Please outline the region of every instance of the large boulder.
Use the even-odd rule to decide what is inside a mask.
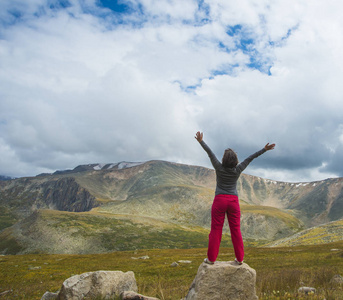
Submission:
[[[257,300],[255,287],[256,279],[256,271],[243,262],[242,266],[235,262],[226,262],[216,262],[212,265],[202,263],[199,268],[196,276],[190,288],[185,300],[203,300],[207,299],[216,300]]]
[[[115,297],[119,297],[122,292],[127,291],[136,291],[138,290],[134,274],[131,270],[125,273],[121,271],[97,271],[95,272],[89,272],[73,276],[67,279],[63,282],[62,286],[57,298],[59,300],[67,300],[92,299],[98,297],[109,299]]]

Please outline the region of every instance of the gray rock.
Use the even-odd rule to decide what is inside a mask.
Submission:
[[[332,279],[331,278],[330,283],[335,284],[343,284],[343,277],[340,275],[334,275]]]
[[[211,265],[204,263],[201,264],[199,268],[196,276],[190,288],[185,300],[203,300],[207,299],[216,300],[238,300],[242,299],[247,300],[257,300],[255,287],[256,279],[256,271],[244,263],[241,266],[234,262],[216,262],[215,264]]]
[[[7,294],[13,292],[12,288],[11,290],[7,290],[3,292],[0,293],[0,296],[6,295]]]
[[[171,265],[171,267],[175,267],[179,266],[179,264],[175,262],[174,261]]]
[[[145,295],[138,294],[135,292],[130,291],[126,291],[122,293],[121,292],[120,299],[123,300],[159,300],[158,298],[143,296]]]
[[[298,290],[299,293],[306,293],[304,294],[308,295],[308,293],[316,293],[316,289],[312,287],[300,287]]]
[[[142,260],[150,259],[150,257],[146,255],[147,256],[135,257],[131,257],[131,259],[144,259]]]
[[[28,270],[36,270],[41,269],[41,266],[30,266],[29,265]]]
[[[142,260],[150,259],[150,257],[146,255],[146,256],[139,257],[139,259],[144,259]]]
[[[45,292],[41,299],[42,300],[56,300],[58,296],[58,293],[46,292]]]
[[[189,260],[188,260],[179,260],[178,263],[182,263],[189,264],[193,262]]]
[[[106,299],[110,298],[117,297],[124,291],[137,291],[137,286],[134,274],[132,271],[124,273],[120,271],[97,271],[95,272],[89,272],[73,276],[64,281],[57,298],[59,300],[75,300],[84,299],[85,297],[92,298],[101,297]]]

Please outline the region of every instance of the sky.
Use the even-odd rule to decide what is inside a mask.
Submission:
[[[267,142],[276,144],[275,149],[264,154],[250,164],[245,173],[275,180],[291,182],[308,182],[343,176],[343,17],[343,2],[338,0],[207,0],[2,0],[0,4],[0,174],[14,177],[29,176],[73,168],[81,164],[164,160],[178,163],[211,167],[208,157],[193,137],[198,130],[203,132],[205,141],[220,160],[225,149],[229,147],[236,151],[240,161],[263,147]]]

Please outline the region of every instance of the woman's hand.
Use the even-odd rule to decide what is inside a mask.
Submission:
[[[264,148],[266,151],[271,150],[275,148],[275,144],[271,144],[271,145],[268,143],[267,143]]]
[[[195,139],[200,143],[203,139],[203,133],[199,131],[196,133]]]

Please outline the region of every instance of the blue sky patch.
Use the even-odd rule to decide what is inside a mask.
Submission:
[[[60,0],[58,1],[52,2],[49,6],[50,9],[61,9],[66,8],[71,6],[71,3],[67,0]]]
[[[202,23],[203,24],[209,23],[211,21],[210,18],[210,7],[204,0],[200,0],[198,3],[198,10],[199,14],[196,17],[198,22]],[[202,17],[197,17],[200,16]]]
[[[231,26],[229,26],[227,31],[226,32],[228,35],[232,37],[240,33],[242,29],[242,25],[238,24],[237,25]]]
[[[249,63],[245,64],[249,68],[258,70],[263,73],[271,75],[270,71],[271,67],[270,63],[259,53],[255,46],[256,41],[251,31],[240,24],[235,25],[227,27],[227,32],[226,30],[227,35],[234,39],[235,47],[234,49],[228,49],[223,43],[219,43],[219,48],[227,52],[237,51],[241,50],[244,54],[249,56]],[[272,46],[272,44],[269,45]]]
[[[132,8],[128,5],[123,2],[125,1],[111,0],[98,0],[99,6],[107,8],[117,13],[126,13],[130,11],[131,9]]]

